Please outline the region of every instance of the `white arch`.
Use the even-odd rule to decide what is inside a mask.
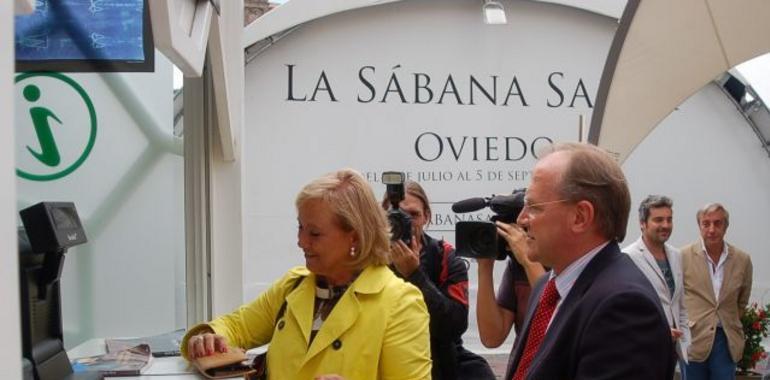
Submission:
[[[245,27],[243,35],[243,47],[246,48],[261,40],[307,22],[337,13],[362,8],[401,1],[403,0],[327,0],[323,1],[313,0],[291,0],[258,18],[253,22]],[[541,0],[541,2],[557,4],[576,8],[614,18],[619,18],[626,4],[626,0],[596,0],[589,2],[574,0]],[[480,13],[482,2],[478,0]]]
[[[637,145],[676,107],[714,78],[733,67],[770,50],[770,22],[770,2],[759,0],[736,2],[725,0],[683,0],[679,1],[659,0],[630,0],[621,20],[621,24],[607,58],[592,119],[589,140],[617,154],[622,163]]]

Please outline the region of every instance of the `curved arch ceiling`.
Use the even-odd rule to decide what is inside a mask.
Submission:
[[[244,29],[243,40],[243,47],[245,48],[261,40],[306,22],[340,12],[401,1],[404,0],[327,0],[323,1],[313,0],[291,0],[258,18]],[[576,8],[614,18],[619,18],[626,4],[626,0],[594,0],[589,3],[578,0],[543,0],[539,2],[558,4]],[[479,11],[481,12],[481,1],[479,1]]]
[[[770,2],[762,0],[748,0],[740,2],[725,0],[630,0],[622,17],[620,28],[616,34],[605,65],[589,132],[589,141],[614,152],[622,163],[638,144],[676,107],[718,75],[741,63],[770,51],[770,22]]]

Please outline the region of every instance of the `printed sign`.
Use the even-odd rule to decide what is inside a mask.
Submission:
[[[254,58],[245,68],[245,119],[242,146],[244,255],[245,300],[256,295],[291,264],[304,264],[296,244],[296,212],[293,199],[304,184],[325,173],[347,167],[358,170],[368,179],[378,199],[386,192],[380,178],[382,171],[401,171],[424,187],[431,202],[432,218],[426,232],[433,237],[455,243],[455,229],[458,221],[487,220],[494,214],[489,208],[463,214],[451,212],[451,204],[464,199],[503,194],[528,186],[539,151],[552,142],[578,141],[581,116],[588,121],[594,106],[601,71],[616,25],[613,20],[582,12],[526,2],[515,2],[508,11],[517,18],[507,25],[484,25],[478,4],[460,0],[439,2],[401,1],[338,14],[305,23]]]
[[[97,123],[96,111],[88,94],[78,83],[66,75],[50,72],[31,72],[18,75],[15,80],[16,100],[16,147],[17,175],[22,178],[35,181],[49,181],[64,177],[76,170],[88,157],[96,141]]]

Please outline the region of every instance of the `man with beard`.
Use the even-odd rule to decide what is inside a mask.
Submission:
[[[656,291],[659,298],[670,327],[672,340],[676,343],[676,351],[682,373],[687,361],[687,350],[690,339],[690,332],[687,324],[688,318],[684,300],[683,276],[680,251],[666,243],[671,236],[673,224],[672,200],[666,196],[656,195],[650,195],[642,201],[639,207],[639,219],[642,235],[638,240],[623,249],[633,260],[637,267],[642,271]]]

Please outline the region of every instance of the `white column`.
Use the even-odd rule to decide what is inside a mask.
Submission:
[[[243,303],[243,271],[249,269],[243,267],[243,237],[246,232],[242,231],[242,218],[241,149],[239,144],[242,139],[244,64],[244,54],[242,45],[243,25],[243,0],[229,0],[220,2],[221,6],[219,19],[213,23],[211,37],[217,38],[217,41],[209,40],[209,53],[218,52],[218,57],[210,57],[212,80],[207,82],[214,89],[206,94],[214,97],[209,104],[215,106],[217,116],[227,113],[227,117],[213,117],[209,119],[213,124],[209,130],[211,181],[210,187],[211,247],[211,307],[214,315],[228,312]]]
[[[0,312],[0,343],[0,379],[21,379],[21,343],[20,339],[18,268],[17,250],[15,192],[14,123],[13,81],[14,71],[13,13],[14,2],[0,0],[0,127],[0,178],[0,299],[4,301]]]

